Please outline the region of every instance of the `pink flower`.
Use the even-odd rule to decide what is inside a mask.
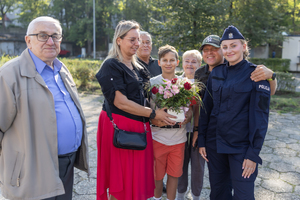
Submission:
[[[172,97],[173,95],[170,91],[166,90],[164,93],[164,99],[166,99]]]
[[[158,90],[159,94],[163,94],[164,92],[164,87],[163,86],[159,86],[159,92]]]
[[[174,95],[178,94],[180,90],[179,90],[177,85],[172,85],[172,87],[171,91]]]
[[[157,87],[154,86],[151,91],[153,94],[159,93],[157,92],[159,91]]]

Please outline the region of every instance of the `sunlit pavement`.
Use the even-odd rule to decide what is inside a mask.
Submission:
[[[284,114],[278,114],[271,111],[269,121],[269,129],[260,155],[263,160],[263,165],[259,167],[258,176],[255,183],[255,196],[257,200],[300,200],[300,131],[300,115]],[[102,105],[103,97],[95,95],[80,95],[81,102],[86,118],[87,122],[89,146],[90,165],[91,169],[90,182],[86,174],[86,173],[75,169],[75,175],[73,199],[76,200],[96,200],[96,176],[97,156],[96,137],[98,118]],[[208,200],[210,191],[207,167],[206,169],[203,189],[201,195],[201,200]],[[191,199],[190,192],[188,191],[186,199]],[[4,200],[4,198],[0,196],[0,200]],[[166,199],[164,193],[164,200]]]

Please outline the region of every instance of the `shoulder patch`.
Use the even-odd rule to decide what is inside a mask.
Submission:
[[[256,84],[256,90],[259,91],[266,92],[270,93],[271,89],[270,91],[270,86],[267,84],[259,82],[259,83]]]

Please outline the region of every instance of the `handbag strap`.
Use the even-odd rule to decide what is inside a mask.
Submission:
[[[105,108],[107,113],[107,115],[110,119],[111,123],[112,123],[114,128],[117,129],[118,129],[117,125],[114,122],[110,108],[110,106],[106,98],[105,97],[104,104]],[[141,105],[143,105],[143,101],[145,97],[144,98],[143,87],[142,78],[141,78],[139,73],[137,69],[133,66],[139,79],[138,81],[139,83],[140,94],[141,100]],[[144,127],[145,132],[147,132],[146,124],[145,122],[145,118],[143,117],[142,116]]]

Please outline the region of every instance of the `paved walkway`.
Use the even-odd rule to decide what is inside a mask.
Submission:
[[[260,154],[263,160],[263,165],[259,167],[259,173],[255,185],[255,195],[257,200],[300,200],[300,119],[300,115],[281,114],[270,112],[269,127],[268,131],[261,154]],[[90,181],[88,181],[86,173],[77,170],[75,171],[74,200],[96,200],[96,172],[97,160],[96,137],[98,118],[101,108],[101,103],[104,98],[94,95],[80,95],[80,98],[87,121],[90,156],[90,162],[91,172]],[[206,169],[204,182],[204,186],[201,195],[201,200],[208,200],[210,189],[208,179],[207,167]],[[186,199],[191,199],[189,191]],[[0,200],[4,200],[4,198],[0,196]]]

